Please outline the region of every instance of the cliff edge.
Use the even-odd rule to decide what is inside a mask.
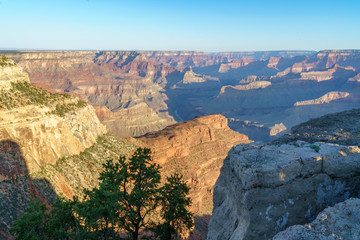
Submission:
[[[294,127],[291,133],[270,144],[253,143],[248,145],[238,145],[231,150],[225,160],[219,177],[214,188],[214,210],[209,226],[209,231],[207,239],[270,239],[276,234],[289,226],[311,222],[317,215],[327,207],[346,200],[351,197],[358,197],[360,187],[360,150],[357,143],[358,124],[352,124],[358,121],[359,109],[325,116]]]

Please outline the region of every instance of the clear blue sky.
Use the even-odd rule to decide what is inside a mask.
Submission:
[[[0,48],[45,49],[100,49],[139,50],[191,50],[214,51],[284,50],[360,49],[360,0],[325,1],[321,0],[250,0],[218,1],[186,0],[34,0],[0,0]]]

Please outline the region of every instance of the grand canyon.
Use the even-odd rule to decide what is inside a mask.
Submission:
[[[359,219],[359,138],[360,75],[360,50],[283,51],[226,52],[208,53],[197,51],[8,51],[2,50],[0,56],[0,239],[13,239],[8,231],[12,224],[26,209],[32,198],[39,198],[49,207],[58,196],[70,199],[82,196],[83,190],[99,186],[98,178],[106,159],[116,159],[120,155],[130,156],[138,146],[151,148],[153,161],[161,166],[161,176],[169,176],[173,173],[181,173],[190,188],[191,208],[195,218],[195,226],[189,239],[286,239],[290,236],[306,236],[310,239],[333,239],[323,237],[359,236],[360,228],[355,220]],[[339,222],[350,227],[343,229],[338,226]],[[325,214],[331,221],[324,223]],[[350,211],[354,219],[347,217]],[[324,236],[321,229],[327,229]]]
[[[294,125],[325,114],[355,108],[359,101],[358,86],[360,67],[360,52],[356,50],[328,51],[317,52],[307,51],[294,51],[207,53],[202,52],[120,51],[53,51],[3,52],[4,55],[13,60],[28,73],[31,83],[48,90],[70,93],[93,105],[99,118],[112,134],[122,137],[135,137],[143,135],[148,132],[161,129],[176,122],[186,121],[198,116],[221,114],[227,118],[231,129],[247,135],[253,140],[269,141],[280,134],[287,133]]]

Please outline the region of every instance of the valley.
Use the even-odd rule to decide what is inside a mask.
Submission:
[[[287,133],[291,127],[312,118],[329,113],[350,109],[359,106],[359,84],[356,80],[360,70],[360,50],[327,50],[319,52],[305,51],[234,52],[222,53],[211,53],[184,51],[52,51],[1,52],[11,58],[28,73],[32,83],[45,89],[57,92],[66,92],[77,96],[93,105],[102,123],[108,127],[109,132],[121,137],[136,137],[152,131],[160,130],[175,122],[190,120],[197,116],[203,116],[213,114],[223,114],[229,121],[229,126],[234,130],[247,135],[253,140],[269,141],[279,135]],[[272,129],[282,125],[281,131]],[[341,96],[333,92],[342,92]]]

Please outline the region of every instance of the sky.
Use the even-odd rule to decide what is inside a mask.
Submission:
[[[229,51],[299,50],[348,49],[360,49],[360,0],[325,1],[321,0],[246,0],[233,0],[209,1],[197,0],[0,0],[0,49],[77,50],[195,50],[208,52]]]

